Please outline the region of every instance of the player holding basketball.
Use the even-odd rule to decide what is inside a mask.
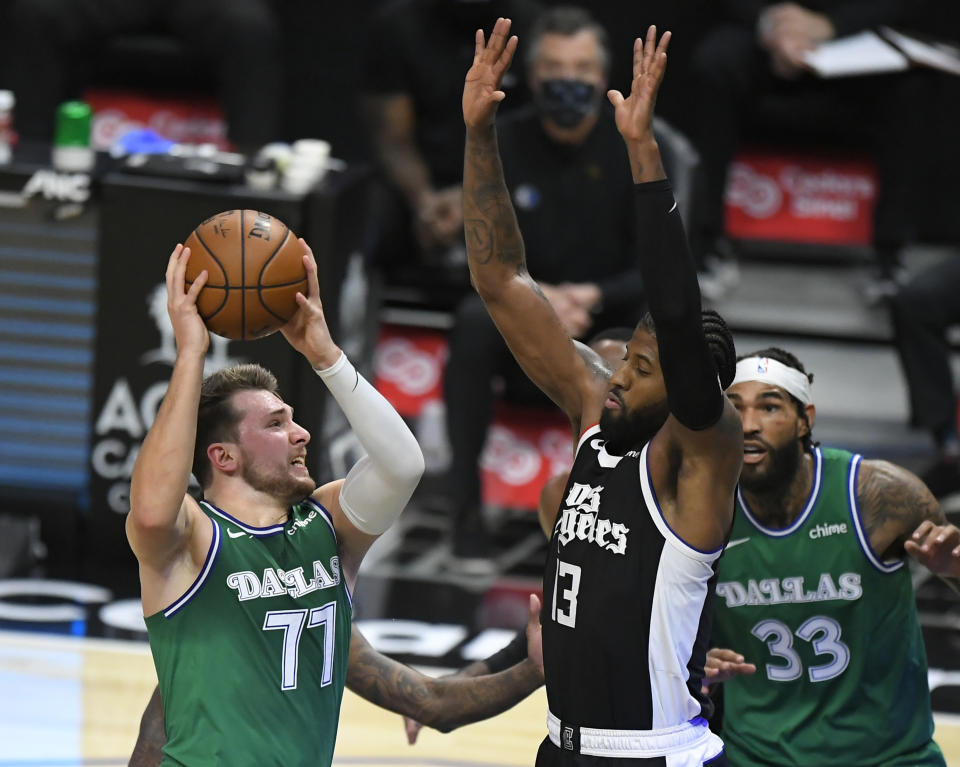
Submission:
[[[517,46],[516,36],[508,40],[510,21],[499,18],[487,44],[478,29],[474,62],[466,77],[463,100],[465,126],[464,220],[472,281],[515,356],[530,377],[579,425],[582,435],[549,552],[544,581],[543,648],[549,710],[548,735],[538,750],[537,765],[602,764],[615,757],[630,764],[717,765],[725,763],[722,744],[703,721],[707,704],[700,689],[709,628],[716,563],[732,522],[734,490],[742,461],[742,433],[739,418],[719,388],[732,380],[735,354],[729,332],[715,348],[705,340],[695,270],[651,127],[654,100],[665,69],[669,32],[657,43],[654,27],[635,46],[633,83],[629,97],[610,91],[636,185],[636,207],[645,242],[638,257],[649,296],[652,320],[640,324],[629,341],[626,359],[613,375],[606,403],[601,407],[592,395],[592,375],[526,269],[523,248],[499,160],[494,122],[498,103],[505,97],[498,87]]]
[[[167,265],[168,310],[177,342],[177,357],[166,396],[138,456],[132,476],[127,536],[139,563],[142,603],[166,712],[166,764],[211,765],[330,765],[347,665],[352,610],[350,596],[364,552],[402,511],[423,472],[423,457],[415,439],[393,408],[359,375],[330,337],[320,301],[316,262],[302,239],[308,282],[307,295],[297,294],[298,312],[281,330],[288,342],[308,360],[339,403],[366,453],[343,479],[317,487],[304,464],[310,433],[294,422],[292,409],[278,396],[274,376],[256,364],[228,368],[204,379],[201,372],[210,337],[195,304],[208,275],[204,270],[187,291],[183,274],[191,252],[178,244]],[[205,499],[199,503],[186,493],[191,468],[201,484]]]
[[[815,414],[810,377],[794,354],[773,348],[752,353],[738,363],[735,381],[726,393],[742,417],[745,452],[733,532],[720,565],[713,642],[721,648],[709,652],[708,677],[724,683],[723,739],[732,764],[849,767],[857,765],[944,765],[943,756],[934,742],[926,659],[906,553],[941,576],[960,577],[960,530],[948,524],[935,498],[916,476],[893,464],[815,445],[811,435]]]

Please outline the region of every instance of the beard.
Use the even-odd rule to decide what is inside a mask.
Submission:
[[[629,449],[643,444],[653,437],[666,421],[668,410],[665,403],[660,409],[629,412],[625,409],[614,411],[604,408],[599,422],[602,434],[606,442],[606,450],[615,455],[624,455]]]
[[[254,489],[282,501],[285,505],[290,506],[301,501],[312,493],[316,488],[316,483],[310,476],[302,477],[293,477],[289,473],[271,472],[266,472],[255,466],[245,463],[242,470],[243,479]]]
[[[797,473],[803,453],[800,443],[793,439],[777,449],[761,440],[767,451],[766,461],[761,464],[745,464],[741,469],[740,484],[744,490],[757,495],[786,490]]]

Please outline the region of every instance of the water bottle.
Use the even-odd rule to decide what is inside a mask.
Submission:
[[[56,112],[54,145],[52,152],[52,162],[55,169],[64,172],[89,172],[94,168],[95,154],[91,146],[91,131],[92,111],[90,105],[81,101],[68,101],[60,104]]]

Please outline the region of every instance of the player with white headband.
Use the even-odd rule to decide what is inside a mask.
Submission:
[[[811,438],[815,415],[811,386],[813,378],[794,355],[775,347],[741,357],[727,395],[741,415],[744,433],[744,457],[733,529],[719,566],[716,611],[706,674],[712,683],[724,681],[723,738],[731,764],[742,766],[769,764],[834,766],[890,764],[945,765],[942,754],[934,741],[925,656],[906,555],[912,555],[932,571],[954,581],[960,574],[960,530],[948,524],[934,497],[914,474],[885,461],[867,459],[843,450],[821,447]]]

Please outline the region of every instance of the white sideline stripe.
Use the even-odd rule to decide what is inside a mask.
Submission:
[[[25,646],[29,649],[55,651],[77,651],[87,649],[138,655],[150,655],[149,643],[145,640],[96,638],[65,635],[51,635],[46,633],[0,629],[0,646]]]

